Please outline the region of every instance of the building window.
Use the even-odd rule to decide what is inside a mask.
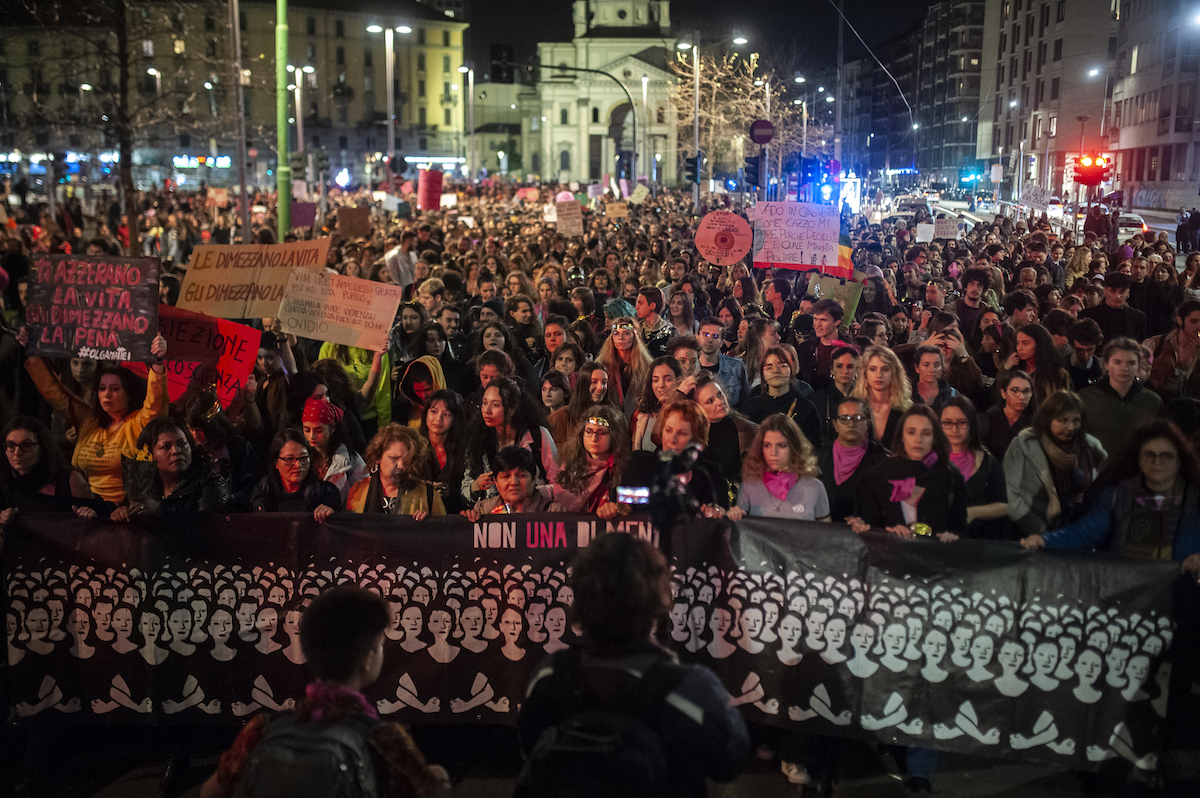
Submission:
[[[206,13],[204,21],[204,31],[210,32],[215,30],[215,19],[211,13]]]
[[[1060,82],[1060,78],[1056,77],[1051,79],[1051,93],[1050,100],[1056,100],[1059,98]]]
[[[183,55],[186,49],[185,40],[181,39],[173,39],[173,48],[174,54],[179,55]]]
[[[1053,61],[1057,62],[1062,60],[1063,44],[1063,39],[1059,38],[1054,41],[1053,50]]]
[[[540,171],[540,153],[535,152],[531,154],[531,170],[536,173]],[[1200,144],[1197,144],[1197,147],[1200,147]]]
[[[445,55],[443,58],[443,72],[448,74],[451,70],[451,60],[449,55]]]
[[[335,61],[336,65],[341,66],[345,65],[345,48],[340,46],[336,48],[336,57]]]
[[[417,86],[417,96],[420,98],[424,98],[426,95],[426,82],[423,80],[419,80]]]
[[[450,82],[443,82],[443,97],[445,100],[449,100],[451,96],[450,91]]]
[[[344,28],[344,22],[341,20],[335,20],[335,38],[344,38],[345,29]]]
[[[599,123],[600,119],[599,118],[599,109],[593,106],[592,111],[592,123]]]
[[[567,108],[560,109],[560,124],[565,125],[569,125],[569,112]]]
[[[244,31],[247,29],[247,16],[245,11],[239,11],[239,28]]]
[[[417,28],[417,41],[418,45],[426,45],[426,32],[424,28]]]
[[[1065,20],[1066,0],[1058,0],[1056,6],[1056,22],[1060,23]]]
[[[217,58],[218,48],[217,40],[214,38],[208,41],[207,46],[207,57],[212,58]]]
[[[309,16],[306,19],[306,34],[310,36],[317,36],[316,21],[315,17]]]
[[[348,147],[348,136],[339,136],[338,143],[339,149],[345,151]]]
[[[424,72],[426,69],[426,57],[424,53],[418,53],[417,58],[417,70],[420,72]]]
[[[142,41],[142,48],[143,56],[149,58],[154,57],[154,43],[152,39],[146,39]],[[37,50],[37,43],[33,41],[30,41],[30,55],[36,55],[35,50]]]
[[[364,75],[364,92],[370,94],[373,90],[373,85],[372,76],[369,74]]]
[[[560,154],[560,171],[570,171],[570,165],[571,160],[569,151],[563,150]]]
[[[418,108],[418,125],[424,128],[427,123],[427,109],[423,106]]]
[[[369,48],[364,51],[364,67],[373,67],[373,59],[372,52]]]
[[[530,119],[530,131],[535,132],[539,130],[540,126],[540,117],[535,116]]]
[[[338,123],[343,125],[348,124],[348,103],[342,102],[338,104],[337,115]]]
[[[1057,116],[1052,116],[1049,121],[1048,136],[1052,138],[1056,136],[1057,120]]]
[[[446,47],[451,46],[451,36],[450,31],[444,30],[442,33],[442,45]]]
[[[665,124],[665,109],[662,107],[658,107],[656,113],[656,124]]]
[[[311,63],[315,61],[316,57],[316,46],[313,44],[308,44],[306,48],[306,52],[307,60]]]
[[[443,110],[444,121],[443,124],[449,127],[452,123],[451,118],[451,109],[447,108]]]

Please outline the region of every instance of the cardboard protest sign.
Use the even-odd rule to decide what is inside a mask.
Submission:
[[[456,193],[443,193],[440,197],[440,208],[456,207],[458,203],[458,197]]]
[[[1049,190],[1033,184],[1026,184],[1022,189],[1020,200],[1020,204],[1039,210],[1044,211],[1048,209],[1049,202],[1052,196]]]
[[[831,298],[838,302],[844,308],[844,318],[853,319],[862,294],[864,274],[856,273],[854,280],[845,280],[829,275],[824,275],[814,282],[810,282],[808,291],[819,298]]]
[[[224,188],[218,188],[208,187],[206,195],[206,207],[215,207],[224,208],[228,203],[228,190]]]
[[[566,202],[558,201],[556,215],[558,232],[565,236],[584,236],[584,228],[581,205],[576,199]]]
[[[636,204],[641,204],[649,197],[650,191],[648,187],[643,184],[639,184],[633,191],[629,198],[629,202]]]
[[[631,190],[629,180],[622,178],[618,181],[620,188],[622,198],[629,198],[631,194]]]
[[[799,270],[808,269],[823,269],[837,266],[840,229],[838,210],[835,206],[795,202],[770,201],[756,203],[753,221],[754,230],[753,261],[756,268],[779,267]]]
[[[709,263],[725,266],[732,265],[742,260],[749,251],[753,240],[753,234],[749,223],[744,219],[729,211],[717,210],[705,215],[694,236],[694,243],[699,254]]]
[[[610,218],[616,219],[628,217],[628,204],[625,202],[611,202],[606,207],[606,215]]]
[[[936,225],[921,223],[916,225],[916,232],[915,241],[918,243],[925,243],[932,242],[936,233]]]
[[[548,203],[543,206],[543,222],[557,222],[557,205],[554,203]]]
[[[524,187],[517,190],[516,197],[523,200],[536,201],[539,197],[539,190],[535,187]]]
[[[150,345],[156,334],[159,303],[158,264],[156,259],[43,255],[34,260],[26,302],[26,323],[29,328],[29,354],[46,357],[77,357],[101,360],[151,361]]]
[[[964,231],[964,226],[958,219],[937,219],[935,222],[935,230],[934,237],[938,239],[954,239],[958,238],[960,233]]]
[[[590,199],[598,198],[604,195],[604,187],[597,184],[591,184],[587,186],[587,197]]]
[[[338,232],[343,240],[350,240],[358,238],[366,238],[370,236],[371,229],[370,222],[370,209],[365,207],[343,207],[338,210]]]
[[[261,336],[260,331],[237,323],[163,305],[159,309],[158,331],[167,341],[168,356],[164,363],[167,377],[169,399],[172,404],[182,407],[193,395],[214,387],[220,404],[227,409],[242,402],[241,391],[255,364]],[[142,376],[147,372],[146,364],[128,364],[131,369]]]
[[[293,269],[278,315],[284,331],[298,336],[376,351],[387,346],[388,336],[402,298],[402,287],[362,279],[302,269]]]
[[[197,247],[194,251],[177,303],[178,307],[218,318],[233,319],[272,317],[276,315],[292,268],[297,267],[320,271],[324,266],[330,244],[329,237],[284,244],[238,246],[234,245]]]

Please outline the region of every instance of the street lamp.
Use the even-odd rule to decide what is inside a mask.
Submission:
[[[156,96],[161,96],[161,80],[162,76],[160,71],[153,67],[147,68],[146,74],[155,78],[156,88]]]
[[[389,26],[385,28],[377,24],[373,24],[366,27],[368,33],[384,33],[385,43],[386,100],[387,114],[387,148],[389,167],[395,157],[395,123],[396,119],[395,106],[395,67],[394,32],[405,34],[411,33],[411,27],[403,24],[395,27]]]
[[[677,42],[677,49],[681,51],[691,50],[693,59],[693,83],[694,101],[693,105],[694,121],[694,149],[697,159],[697,181],[693,186],[693,201],[694,209],[698,212],[700,195],[699,180],[699,173],[701,166],[699,159],[700,147],[699,92],[700,80],[700,67],[699,52],[700,34],[696,30],[692,35],[690,42],[686,39]],[[748,40],[735,28],[732,32],[733,43],[739,45],[746,44]]]
[[[506,176],[507,172],[506,153],[503,151],[497,151],[497,155],[500,171],[502,176]]]
[[[468,161],[470,176],[470,181],[474,181],[476,175],[475,160],[475,145],[474,96],[475,92],[474,87],[475,73],[472,65],[468,63],[460,66],[457,71],[468,76],[468,105],[469,146],[470,150]]]

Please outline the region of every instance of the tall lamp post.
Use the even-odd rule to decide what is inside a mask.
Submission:
[[[275,31],[277,154],[277,166],[276,171],[278,238],[281,243],[291,229],[290,218],[292,185],[289,149],[289,127],[287,123],[289,98],[287,71],[288,61],[288,43],[287,0],[276,0],[277,12]]]
[[[474,101],[475,97],[474,82],[475,74],[472,64],[463,64],[457,70],[467,76],[468,86],[468,115],[469,137],[469,155],[468,159],[469,181],[473,183],[477,175],[476,166],[476,146],[474,112]]]
[[[387,150],[389,167],[394,168],[392,162],[395,156],[395,125],[396,121],[395,102],[395,66],[394,33],[406,34],[411,33],[411,27],[407,25],[391,26],[385,28],[377,24],[373,24],[366,27],[368,33],[384,33],[385,45],[386,98],[387,134]]]
[[[699,107],[700,81],[700,56],[699,51],[700,35],[699,31],[694,31],[690,45],[686,40],[678,42],[676,46],[681,51],[691,50],[693,59],[693,86],[694,100],[693,104],[694,120],[694,150],[697,160],[696,168],[697,172],[697,181],[693,186],[693,205],[695,212],[699,213],[700,186],[699,182],[702,165],[700,154],[700,130]],[[747,38],[735,28],[732,34],[732,42],[736,45],[744,45],[748,43]]]

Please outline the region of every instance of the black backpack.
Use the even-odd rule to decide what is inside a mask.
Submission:
[[[268,724],[262,740],[249,755],[233,798],[373,798],[381,794],[374,758],[369,742],[372,731],[381,722],[365,716],[351,716],[335,723],[297,722],[294,712],[289,712],[272,719]]]
[[[665,707],[665,699],[687,673],[687,669],[665,658],[660,659],[631,687],[607,705],[586,685],[580,650],[572,648],[555,655],[553,679],[559,682],[560,701],[571,713],[565,720],[541,733],[518,779],[513,798],[657,798],[678,787],[669,782],[668,756],[653,723]]]

